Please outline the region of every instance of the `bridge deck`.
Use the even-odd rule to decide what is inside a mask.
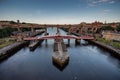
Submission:
[[[71,35],[51,35],[49,36],[48,34],[47,36],[35,37],[28,37],[23,39],[26,40],[35,40],[48,39],[94,39],[94,37],[90,36],[81,36],[79,37]]]

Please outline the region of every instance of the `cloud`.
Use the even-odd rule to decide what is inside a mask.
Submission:
[[[103,4],[107,3],[105,4],[114,4],[116,0],[88,0],[88,5],[91,6],[95,6]]]
[[[111,0],[98,0],[99,3],[103,3],[108,2]]]
[[[92,6],[90,7],[95,6],[97,5],[89,3],[88,6]]]
[[[108,3],[113,4],[116,3],[114,2],[116,1],[112,1]]]
[[[111,10],[107,9],[102,11],[103,14],[107,14],[111,12]]]
[[[108,10],[102,10],[105,12],[110,12],[110,10],[106,9]]]

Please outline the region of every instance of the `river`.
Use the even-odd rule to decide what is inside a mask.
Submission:
[[[52,59],[53,50],[53,46],[54,40],[48,40],[46,45],[45,41],[40,45],[33,51],[30,51],[28,47],[25,47],[20,50],[16,53],[6,60],[0,63],[0,80],[120,80],[120,60],[111,56],[109,52],[98,47],[99,46],[89,44],[89,43],[83,40],[81,41],[81,45],[75,45],[75,40],[70,40],[70,45],[68,48],[68,50],[70,57],[68,64],[64,67],[62,69],[53,64]],[[52,35],[56,33],[56,28],[48,28],[48,31],[50,35]],[[61,30],[59,31],[64,35],[67,33]],[[65,44],[67,44],[67,40],[64,40]]]

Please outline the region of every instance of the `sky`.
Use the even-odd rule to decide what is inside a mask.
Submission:
[[[105,22],[120,22],[120,0],[0,0],[0,20],[11,20],[15,21],[20,20],[20,22],[36,23],[43,24],[78,24],[82,22],[85,22],[90,23],[96,21]]]

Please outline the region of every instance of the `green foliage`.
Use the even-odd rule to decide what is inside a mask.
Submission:
[[[22,22],[22,24],[27,24],[24,22]]]
[[[97,40],[104,43],[108,45],[110,45],[115,48],[118,49],[120,49],[120,42],[115,42],[108,40],[102,39],[104,38],[101,38],[97,39]]]
[[[115,29],[113,27],[109,26],[104,26],[103,25],[102,30],[108,30],[113,31]]]
[[[1,39],[0,40],[0,48],[2,48],[9,45],[14,43],[15,41],[16,40],[11,40],[5,41],[7,40],[4,40],[9,38],[3,38]]]
[[[0,45],[4,43],[6,41],[4,39],[0,39]]]
[[[29,28],[23,28],[21,29],[24,33],[24,31],[31,31],[31,29]]]
[[[112,46],[115,48],[120,49],[120,43],[118,42],[112,42]]]
[[[105,38],[100,38],[97,40],[106,44],[110,44],[111,42],[111,41],[103,39]]]
[[[117,27],[117,31],[119,31],[120,33],[120,25],[118,26]]]
[[[7,27],[6,28],[0,29],[0,38],[7,37],[11,35],[11,31],[12,32],[16,30],[15,28]]]
[[[14,21],[10,21],[10,24],[18,24]]]
[[[42,29],[44,28],[34,28],[34,30]]]

